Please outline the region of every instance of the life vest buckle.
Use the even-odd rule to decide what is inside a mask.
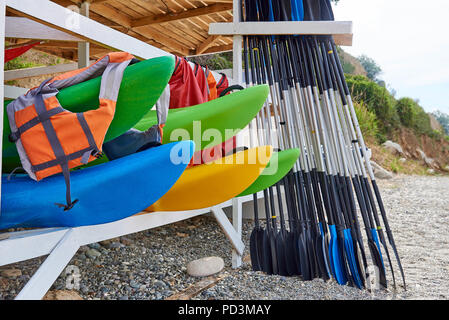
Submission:
[[[74,206],[79,200],[77,199],[71,202],[71,203],[66,205],[58,203],[55,203],[55,205],[61,208],[63,208],[63,211],[67,211],[71,210]]]

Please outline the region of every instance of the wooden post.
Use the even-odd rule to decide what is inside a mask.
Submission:
[[[89,42],[82,41],[84,42],[78,42],[78,68],[84,68],[88,66],[90,61],[90,46]],[[89,9],[90,3],[86,1],[81,2],[80,10],[80,14],[88,18],[89,18]]]
[[[243,77],[242,72],[243,68],[242,57],[242,41],[243,37],[241,35],[237,35],[233,37],[233,77],[234,83],[242,85],[243,81]],[[242,202],[239,198],[235,198],[232,202],[232,213],[233,225],[240,239],[242,234]],[[241,15],[240,0],[233,0],[233,23],[237,23],[241,22]],[[242,255],[235,250],[232,250],[232,268],[239,268],[242,264]],[[243,142],[242,133],[236,135],[236,146],[242,146]]]
[[[236,84],[242,84],[243,80],[242,73],[242,66],[243,68],[242,60],[242,35],[237,35],[233,37],[233,79]],[[233,23],[237,25],[240,21],[240,15],[241,10],[240,5],[240,0],[233,0]]]
[[[240,240],[242,236],[242,200],[239,198],[234,198],[232,201],[232,220],[233,226],[236,231],[238,236]],[[237,268],[241,266],[242,264],[242,254],[239,254],[236,250],[232,250],[232,266],[233,268]]]
[[[4,48],[5,41],[4,43],[5,35],[5,25],[6,5],[5,0],[0,0],[0,101],[4,101],[4,52],[5,46]],[[2,150],[3,132],[3,119],[4,115],[3,112],[3,108],[1,108],[0,113],[0,150]],[[0,173],[1,175],[2,161],[2,157],[0,157]],[[0,183],[0,202],[1,200],[1,181]]]

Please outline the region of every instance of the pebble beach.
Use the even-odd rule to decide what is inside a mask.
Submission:
[[[219,279],[209,287],[190,297],[195,300],[241,300],[362,300],[449,299],[449,220],[449,176],[412,176],[398,175],[392,179],[378,181],[391,226],[406,275],[407,291],[401,285],[402,280],[393,258],[393,267],[396,272],[397,291],[392,288],[391,273],[387,269],[387,276],[390,284],[388,290],[361,290],[347,286],[341,286],[332,280],[325,282],[320,279],[306,282],[297,277],[269,276],[261,272],[252,272],[249,256],[249,239],[253,226],[253,221],[243,221],[243,238],[246,245],[242,267],[237,269],[231,267],[231,245],[213,217],[208,215],[82,247],[73,258],[66,269],[58,278],[50,290],[55,291],[68,289],[84,300],[154,300],[171,299],[203,279],[187,274],[187,264],[196,259],[212,256],[221,257],[224,261],[224,269],[217,275]],[[0,300],[13,299],[37,269],[45,257],[34,259],[0,267]],[[72,275],[76,271],[76,286],[72,286],[68,278]]]

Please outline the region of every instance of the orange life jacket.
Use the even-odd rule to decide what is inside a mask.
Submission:
[[[218,97],[217,90],[217,83],[213,75],[210,71],[206,65],[205,70],[205,72],[207,79],[209,89],[209,93],[208,100],[209,101],[216,99]]]
[[[56,204],[66,210],[70,210],[78,200],[71,201],[69,169],[88,163],[100,156],[104,139],[115,112],[116,103],[124,71],[134,56],[124,52],[115,52],[104,56],[88,67],[66,73],[44,81],[39,87],[32,89],[26,94],[18,98],[7,106],[7,112],[11,131],[10,140],[15,142],[23,167],[30,177],[37,181],[49,176],[63,172],[66,184],[66,205]],[[60,89],[100,76],[102,75],[99,99],[99,108],[81,113],[73,113],[62,108],[56,96]]]

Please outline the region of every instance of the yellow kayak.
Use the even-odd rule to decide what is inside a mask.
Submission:
[[[219,204],[235,197],[245,190],[258,178],[269,162],[273,153],[273,148],[270,146],[264,146],[243,151],[220,159],[213,162],[193,167],[184,171],[182,175],[171,189],[155,203],[144,211],[148,212],[161,211],[179,211],[199,209],[213,206]]]

